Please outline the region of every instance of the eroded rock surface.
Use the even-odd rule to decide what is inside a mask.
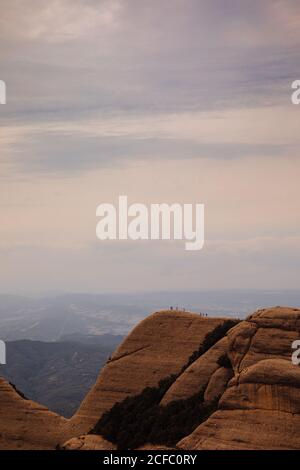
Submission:
[[[16,448],[55,448],[56,444],[60,445],[73,438],[79,438],[77,445],[73,439],[71,444],[81,446],[83,440],[82,435],[87,434],[97,422],[103,413],[108,410],[117,402],[122,401],[126,396],[138,395],[146,386],[156,386],[160,380],[179,372],[189,359],[193,352],[197,350],[208,333],[224,322],[224,319],[202,317],[198,314],[175,311],[164,311],[153,314],[137,325],[134,329],[117,349],[110,360],[101,372],[95,385],[88,394],[77,412],[70,420],[66,420],[35,403],[24,400],[9,387],[9,395],[4,385],[0,391],[3,418],[0,422],[0,447]],[[87,447],[92,440],[88,436],[84,441],[83,448]],[[5,406],[6,400],[10,401],[9,405]]]
[[[209,402],[215,402],[217,399],[218,401],[225,391],[229,381],[232,377],[233,373],[232,369],[227,368],[223,367],[220,367],[212,374],[209,381],[204,394],[204,401]]]
[[[185,368],[192,354],[197,351],[209,333],[224,323],[225,319],[213,319],[185,312],[167,311],[153,314],[138,325],[120,346],[102,371],[96,383],[72,419],[67,420],[51,412],[44,407],[24,398],[5,380],[0,379],[0,449],[54,449],[58,443],[62,449],[102,449],[113,450],[116,446],[100,436],[88,434],[105,411],[110,410],[115,403],[120,402],[126,397],[139,395],[146,387],[156,387],[160,381],[173,374],[178,375],[161,400],[161,407],[178,400],[185,400],[195,396],[202,389],[204,401],[209,403],[210,415],[190,434],[181,439],[177,446],[183,449],[300,449],[300,368],[291,363],[291,343],[300,337],[300,309],[277,307],[258,311],[237,325],[199,357],[194,356],[193,362]],[[165,448],[164,443],[157,445],[145,440],[144,448]]]
[[[0,449],[3,450],[15,449],[19,450],[42,449],[54,449],[60,437],[60,431],[67,420],[60,416],[51,412],[45,407],[23,397],[16,391],[14,387],[5,380],[0,377]]]
[[[101,372],[95,385],[85,399],[77,412],[68,424],[68,433],[86,433],[94,426],[104,412],[110,409],[116,402],[120,402],[128,396],[138,395],[146,387],[157,386],[160,380],[164,379],[172,374],[178,374],[194,352],[199,349],[207,334],[224,323],[225,319],[201,317],[200,315],[186,312],[168,311],[155,313],[139,323],[114,353],[111,359]]]
[[[300,337],[300,309],[278,308],[260,310],[228,332],[228,355],[231,360],[234,371],[234,377],[230,380],[215,412],[190,435],[180,441],[177,446],[184,449],[300,449],[300,368],[291,363],[291,343]]]
[[[62,445],[60,447],[61,450],[115,450],[116,446],[102,437],[97,435],[85,435],[73,438],[72,438]]]
[[[193,362],[177,379],[169,389],[161,402],[163,406],[175,400],[185,399],[190,397],[202,390],[205,389],[212,375],[216,372],[219,367],[218,360],[227,352],[228,344],[226,336],[220,340],[205,353]]]

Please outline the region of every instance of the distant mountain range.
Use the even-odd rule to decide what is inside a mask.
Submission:
[[[101,335],[105,334],[120,335],[127,335],[134,326],[151,312],[170,307],[205,313],[211,316],[220,316],[244,318],[251,312],[258,308],[273,305],[287,305],[300,306],[300,292],[295,290],[285,291],[269,291],[247,290],[227,291],[169,292],[162,292],[121,295],[69,294],[39,298],[32,298],[8,295],[0,295],[0,339],[8,341],[24,339],[43,341],[61,341],[73,335]]]
[[[57,297],[41,298],[32,298],[13,296],[0,296],[0,339],[7,341],[26,339],[44,341],[60,341],[64,338],[75,334],[96,336],[105,334],[120,335],[127,334],[134,324],[144,317],[148,312],[144,309],[131,305],[119,305],[113,302],[112,297],[109,301],[103,296],[83,295],[65,295]]]
[[[7,365],[0,367],[0,375],[15,385],[28,398],[36,401],[65,417],[69,417],[74,413],[89,390],[93,385],[101,369],[116,347],[122,341],[122,336],[105,335],[101,336],[86,336],[77,334],[66,338],[61,342],[46,342],[23,340],[7,342]]]

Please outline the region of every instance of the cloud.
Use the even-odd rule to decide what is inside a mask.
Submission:
[[[2,35],[10,38],[15,41],[33,41],[60,42],[71,41],[87,35],[94,34],[99,27],[108,31],[112,28],[116,27],[118,20],[118,14],[121,7],[119,1],[109,0],[104,0],[100,2],[71,0],[53,0],[49,1],[43,0],[27,0],[26,2],[18,0],[12,0],[3,6],[1,18]]]
[[[189,290],[239,288],[253,288],[284,289],[297,288],[300,271],[299,255],[300,239],[297,237],[293,239],[258,239],[222,241],[214,242],[212,248],[208,240],[205,251],[197,253],[185,252],[182,242],[109,242],[100,242],[67,250],[56,247],[36,245],[5,248],[0,247],[1,258],[9,263],[5,272],[0,271],[1,291],[35,293],[50,289],[59,290],[74,291],[104,292],[136,292],[172,290]],[[34,269],[35,275],[28,275],[28,265]]]
[[[300,9],[293,1],[281,2],[237,1],[229,0],[224,8],[223,1],[174,0],[171,5],[168,0],[140,1],[79,1],[61,0],[43,1],[31,0],[26,2],[12,0],[4,2],[1,12],[1,70],[9,90],[9,103],[4,116],[0,116],[1,122],[10,119],[59,121],[63,116],[68,121],[72,116],[103,110],[109,112],[180,112],[194,110],[206,110],[283,103],[286,99],[286,86],[298,74],[299,53],[299,35],[296,28]]]
[[[4,127],[0,139],[2,150],[2,158],[15,173],[33,173],[45,176],[60,176],[76,174],[98,168],[123,166],[134,161],[138,162],[160,160],[217,159],[242,159],[246,157],[274,158],[299,157],[298,150],[299,144],[296,109],[290,106],[285,108],[281,107],[228,110],[212,112],[145,114],[110,116],[100,115],[79,120],[75,118],[70,121],[31,123]],[[274,129],[280,127],[280,133],[274,133]]]
[[[0,130],[2,242],[0,277],[3,288],[48,289],[63,285],[72,290],[123,289],[201,287],[267,287],[296,285],[299,278],[297,263],[298,237],[299,111],[290,101],[291,83],[298,78],[300,58],[300,6],[297,0],[202,0],[102,0],[3,0],[1,4],[0,29],[1,79],[7,83],[7,104],[0,109]],[[95,227],[95,207],[102,200],[110,200],[123,193],[140,202],[198,201],[207,204],[207,248],[196,257],[190,256],[175,244],[102,247],[92,244]]]

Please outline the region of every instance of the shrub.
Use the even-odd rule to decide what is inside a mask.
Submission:
[[[219,358],[217,362],[220,367],[229,368],[229,369],[232,368],[232,365],[230,360],[227,354],[224,354]]]

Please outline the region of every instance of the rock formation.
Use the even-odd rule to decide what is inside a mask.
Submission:
[[[203,317],[198,314],[174,311],[161,311],[151,315],[137,325],[129,335],[117,349],[108,363],[102,370],[96,383],[83,402],[78,410],[68,424],[66,432],[70,435],[86,433],[94,426],[104,412],[110,409],[116,402],[120,402],[128,396],[138,395],[144,388],[156,386],[159,381],[173,374],[177,374],[187,362],[192,354],[199,348],[208,333],[224,323],[225,319]]]
[[[60,450],[115,450],[116,446],[110,442],[101,437],[102,436],[88,434],[90,435],[84,435],[77,437],[72,438],[63,444],[59,446]]]
[[[161,402],[163,406],[175,400],[184,399],[188,398],[207,386],[212,376],[220,367],[218,364],[218,360],[227,352],[228,343],[226,337],[220,340],[205,353],[193,362],[177,379],[169,389]]]
[[[178,447],[184,449],[300,449],[300,367],[291,364],[291,343],[300,336],[300,310],[296,309],[278,307],[258,311],[239,324],[228,333],[228,355],[233,366],[234,374],[218,404],[218,410],[214,413],[191,434],[178,443]]]
[[[159,410],[172,409],[173,404],[182,403],[196,404],[199,399],[209,412],[178,442],[153,442],[146,440],[139,448],[163,448],[176,446],[181,449],[300,449],[300,369],[291,362],[291,343],[300,337],[300,309],[277,307],[257,311],[219,337],[215,334],[225,326],[226,319],[204,317],[186,312],[168,311],[155,313],[140,323],[117,349],[100,374],[96,383],[72,418],[68,421],[39,405],[23,398],[12,386],[3,380],[0,381],[0,449],[54,449],[58,443],[62,449],[116,449],[116,442],[110,442],[103,436],[90,433],[103,414],[110,411],[116,403],[122,404],[126,397],[141,397],[146,387],[157,387],[161,380],[173,377],[158,403]]]
[[[23,397],[13,386],[0,377],[0,449],[5,450],[14,449],[18,450],[37,449],[54,449],[60,437],[60,431],[65,423],[65,419],[56,414],[51,412],[45,407]]]

